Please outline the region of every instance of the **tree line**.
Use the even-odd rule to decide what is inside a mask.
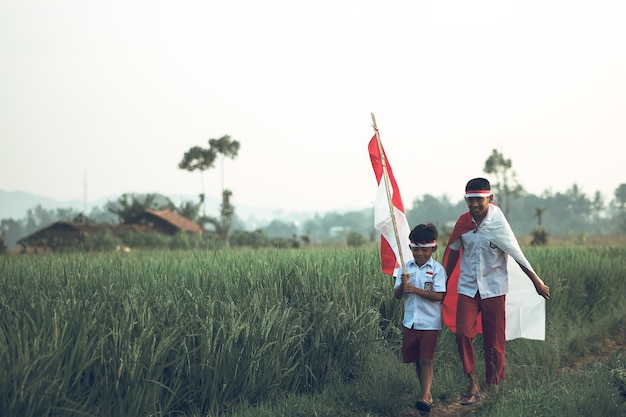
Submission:
[[[595,195],[590,198],[575,185],[564,192],[546,193],[540,196],[527,194],[515,197],[509,208],[508,218],[517,235],[530,235],[541,226],[550,236],[613,235],[626,234],[626,184],[621,184],[615,191],[613,199],[606,204]],[[373,226],[374,220],[373,208],[344,212],[331,212],[312,215],[309,219],[297,224],[289,220],[277,218],[251,231],[237,215],[234,207],[230,206],[221,215],[230,215],[231,230],[229,234],[230,243],[235,246],[247,246],[260,247],[270,245],[291,247],[306,244],[346,244],[357,246],[366,242],[378,240],[378,233]],[[200,209],[203,200],[185,202],[177,206],[166,197],[159,195],[124,195],[116,201],[109,202],[104,208],[94,208],[85,220],[97,223],[122,224],[147,207],[157,210],[168,208],[177,213],[196,221],[202,221]],[[460,214],[468,209],[463,201],[453,202],[447,197],[427,194],[416,198],[407,206],[406,215],[410,226],[425,222],[432,222],[445,234],[451,227]],[[38,206],[27,211],[25,219],[0,219],[0,226],[7,246],[14,247],[17,240],[57,221],[84,221],[82,213],[70,208],[50,210]]]
[[[223,161],[225,157],[236,158],[240,144],[226,135],[218,139],[209,139],[209,148],[193,147],[184,154],[178,168],[202,173],[213,167],[220,155],[222,163],[222,202],[217,216],[209,216],[203,206],[205,199],[203,182],[198,201],[186,201],[177,206],[168,197],[157,194],[142,195],[124,194],[117,200],[107,202],[103,208],[95,207],[88,215],[70,208],[51,210],[38,206],[27,211],[25,219],[0,219],[0,252],[15,246],[18,240],[57,221],[71,221],[116,224],[126,224],[146,209],[159,210],[168,209],[208,228],[210,238],[226,245],[260,247],[266,246],[293,247],[309,244],[346,244],[355,247],[378,239],[378,233],[375,229],[373,208],[340,213],[336,212],[317,214],[299,224],[283,219],[275,219],[253,230],[248,230],[245,223],[237,216],[236,209],[231,203],[232,191],[224,187]],[[578,235],[613,235],[626,233],[626,184],[622,184],[615,190],[611,200],[605,201],[600,191],[588,196],[575,183],[567,191],[554,193],[546,191],[540,196],[526,193],[518,182],[510,160],[494,149],[485,162],[484,172],[496,179],[492,181],[496,204],[500,205],[517,235],[533,235],[533,243],[544,244],[549,236]],[[410,226],[427,222],[435,223],[444,235],[451,229],[459,215],[468,210],[464,201],[454,202],[447,197],[427,194],[416,198],[407,206],[406,216]]]

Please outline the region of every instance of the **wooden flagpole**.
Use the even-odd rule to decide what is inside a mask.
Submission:
[[[401,247],[401,241],[399,236],[397,223],[393,206],[389,177],[386,164],[385,155],[383,150],[379,132],[376,123],[374,113],[371,113],[372,122],[376,137],[380,156],[383,174],[383,178],[381,180],[385,180],[385,186],[389,208],[390,213],[395,236],[401,263],[401,267],[404,268],[405,264]]]

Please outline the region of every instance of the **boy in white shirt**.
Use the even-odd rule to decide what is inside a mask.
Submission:
[[[460,404],[472,404],[479,398],[480,385],[476,375],[476,359],[473,342],[478,333],[483,333],[483,338],[487,386],[491,387],[505,380],[506,312],[505,305],[509,284],[509,276],[507,268],[507,257],[512,256],[532,282],[538,294],[546,299],[550,299],[550,289],[538,276],[524,255],[510,226],[502,212],[493,202],[493,195],[489,181],[484,178],[473,178],[466,184],[465,195],[468,211],[459,217],[451,234],[443,259],[451,287],[444,303],[443,319],[456,335],[457,346],[464,372],[469,380],[469,385]],[[458,282],[454,285],[456,265],[459,264]]]
[[[430,412],[433,400],[431,393],[433,378],[433,360],[439,333],[442,327],[441,304],[446,288],[447,275],[445,270],[440,263],[432,258],[432,254],[437,250],[437,242],[438,232],[434,224],[420,224],[411,231],[409,237],[411,250],[413,258],[397,271],[394,288],[394,294],[397,299],[404,298],[404,311],[402,349],[404,363],[415,363],[416,374],[421,388],[421,399],[414,405],[418,410],[424,413]]]

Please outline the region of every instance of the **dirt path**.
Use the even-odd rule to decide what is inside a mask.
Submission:
[[[430,417],[458,417],[470,415],[476,407],[476,405],[462,405],[457,402],[451,402],[449,403],[435,403],[431,411],[428,415]],[[410,412],[402,417],[423,417],[424,415],[419,412],[420,411],[415,410]]]
[[[604,346],[596,352],[587,355],[583,358],[579,358],[575,360],[562,370],[564,372],[574,372],[578,371],[587,363],[608,360],[618,351],[622,351],[626,349],[626,334],[619,334],[616,338],[606,340]],[[435,403],[427,417],[461,417],[471,415],[480,404],[481,399],[476,404],[468,405],[461,405],[458,401],[454,401],[443,403]],[[412,410],[401,417],[422,417],[426,415],[416,410]]]

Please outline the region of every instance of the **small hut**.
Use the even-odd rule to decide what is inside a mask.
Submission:
[[[206,230],[202,226],[185,217],[179,215],[168,209],[156,211],[147,208],[145,211],[127,223],[137,224],[144,226],[163,234],[172,236],[173,235],[180,231],[196,234],[201,234]]]
[[[169,210],[156,211],[148,209],[124,225],[98,224],[83,222],[58,221],[16,241],[25,251],[28,247],[32,250],[49,250],[54,252],[63,249],[80,247],[88,244],[88,238],[102,232],[110,232],[114,237],[125,231],[138,232],[154,231],[161,234],[172,236],[180,231],[200,234],[206,231],[203,227],[192,221]]]
[[[17,244],[25,248],[29,247],[38,249],[56,251],[60,249],[84,245],[88,236],[93,235],[107,230],[111,230],[114,226],[107,224],[96,224],[77,222],[58,221],[25,237],[18,240]]]

